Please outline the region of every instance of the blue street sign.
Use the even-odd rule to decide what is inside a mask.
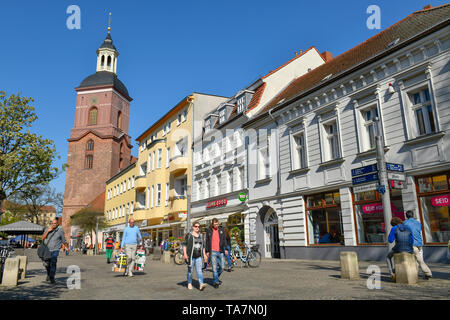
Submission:
[[[384,185],[379,185],[377,188],[378,193],[383,194],[386,192],[386,189]]]
[[[366,174],[379,171],[377,169],[377,164],[374,164],[370,165],[362,167],[356,169],[352,169],[352,177]]]
[[[386,170],[390,171],[403,172],[404,172],[404,166],[401,164],[386,163]]]
[[[353,185],[361,184],[363,183],[370,182],[378,180],[378,173],[372,173],[374,174],[370,174],[362,176],[361,176],[354,178],[352,178],[352,181]]]

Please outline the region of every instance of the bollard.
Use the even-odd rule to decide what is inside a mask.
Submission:
[[[19,256],[17,257],[19,260],[19,280],[24,279],[26,278],[27,264],[27,256]]]
[[[16,256],[15,258],[7,258],[5,262],[4,267],[2,279],[2,286],[17,286],[18,282],[19,270],[19,260]]]
[[[341,278],[346,279],[352,280],[356,280],[360,279],[359,271],[358,260],[356,252],[349,252],[345,251],[340,253],[341,274]]]
[[[406,252],[399,253],[394,253],[395,279],[395,283],[412,284],[418,284],[418,273],[416,261],[414,255]]]
[[[171,262],[171,260],[170,251],[163,251],[162,262],[165,263],[170,264]]]

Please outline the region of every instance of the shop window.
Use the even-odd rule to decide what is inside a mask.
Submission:
[[[341,215],[340,200],[340,196],[339,192],[328,192],[330,193],[325,193],[308,196],[306,200],[307,208],[307,223],[309,244],[321,245],[324,244],[344,244],[344,239]]]
[[[385,226],[383,206],[380,194],[374,190],[354,194],[354,208],[356,220],[357,236],[359,245],[360,244],[386,243],[385,235],[386,225]],[[403,220],[405,219],[401,194],[401,190],[395,189],[391,189],[390,192],[392,217],[397,217]]]
[[[450,173],[418,178],[417,177],[418,199],[425,238],[425,243],[441,243],[446,244],[449,240],[449,229],[450,225],[449,220],[450,193],[449,184]]]

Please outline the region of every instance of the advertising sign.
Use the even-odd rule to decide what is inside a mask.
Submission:
[[[438,196],[431,198],[431,200],[432,206],[437,207],[446,206],[450,206],[450,194],[445,195]]]
[[[227,199],[219,199],[221,200],[212,201],[207,203],[206,208],[210,208],[222,206],[226,206],[227,204]]]

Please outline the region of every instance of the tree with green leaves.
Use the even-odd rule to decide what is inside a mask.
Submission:
[[[56,156],[57,157],[55,145],[52,140],[46,139],[39,135],[30,132],[29,129],[37,118],[34,107],[30,105],[34,100],[28,97],[23,97],[18,94],[7,96],[4,91],[0,91],[0,212],[2,207],[4,200],[19,192],[24,192],[37,186],[48,183],[58,175],[58,169],[51,166]]]
[[[89,234],[93,240],[93,234],[97,235],[97,231],[109,227],[104,219],[104,213],[100,211],[90,208],[85,208],[78,211],[70,217],[71,221],[71,225],[79,227],[83,232],[85,234]],[[96,249],[98,241],[95,242]]]

